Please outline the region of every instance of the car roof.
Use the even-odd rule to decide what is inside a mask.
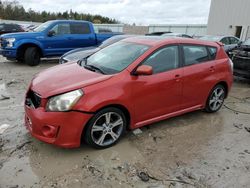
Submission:
[[[185,35],[187,34],[179,33],[165,33],[164,35],[163,33],[163,37],[165,35],[174,35],[172,36],[181,35]]]
[[[133,37],[122,40],[123,41],[130,42],[147,45],[150,46],[159,46],[167,44],[175,43],[180,44],[192,44],[205,45],[218,47],[218,43],[210,41],[206,41],[197,39],[185,38],[179,37],[167,38],[159,36],[139,36],[137,37]]]
[[[92,22],[81,20],[50,20],[46,22],[54,22],[58,23],[63,22],[78,23],[90,23]]]

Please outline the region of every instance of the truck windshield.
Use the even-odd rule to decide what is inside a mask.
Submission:
[[[42,24],[33,30],[36,32],[41,32],[48,28],[51,23],[51,21],[47,21],[49,22],[46,22]]]
[[[149,46],[140,44],[125,42],[118,42],[99,51],[87,59],[86,64],[90,66],[95,67],[102,71],[103,73],[108,74],[114,74],[122,71],[139,57],[147,50],[149,49]]]

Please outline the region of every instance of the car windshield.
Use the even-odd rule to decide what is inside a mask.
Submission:
[[[181,34],[173,33],[168,33],[161,35],[164,36],[170,36],[170,37],[174,36],[175,37],[180,35]]]
[[[42,24],[34,29],[35,32],[41,32],[48,28],[48,27],[51,23],[51,21],[47,21],[49,22],[46,22]]]
[[[86,65],[97,68],[106,74],[114,74],[122,71],[123,70],[139,57],[147,50],[149,49],[149,46],[140,44],[125,42],[118,42],[116,43],[111,45],[99,51],[91,56],[87,59]]]
[[[106,40],[98,47],[103,48],[104,48],[110,45],[123,39],[125,39],[125,37],[117,36],[113,36],[115,37],[112,37]]]
[[[201,40],[214,41],[220,41],[221,37],[219,36],[205,36],[200,38]]]
[[[241,44],[243,45],[250,45],[250,38],[248,39]]]

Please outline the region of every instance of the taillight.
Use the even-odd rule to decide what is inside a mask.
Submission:
[[[233,73],[233,63],[231,59],[229,57],[228,61],[230,65],[231,70]]]

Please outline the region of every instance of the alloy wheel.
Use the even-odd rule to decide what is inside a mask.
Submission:
[[[119,114],[115,112],[107,112],[103,114],[94,122],[94,123],[91,130],[91,136],[94,143],[100,146],[105,146],[110,145],[117,141],[121,135],[123,131],[124,123],[123,119],[120,114]]]
[[[209,103],[210,109],[213,111],[217,111],[222,105],[224,101],[225,96],[225,92],[223,88],[219,87],[218,87],[216,88],[215,88],[210,98]]]

